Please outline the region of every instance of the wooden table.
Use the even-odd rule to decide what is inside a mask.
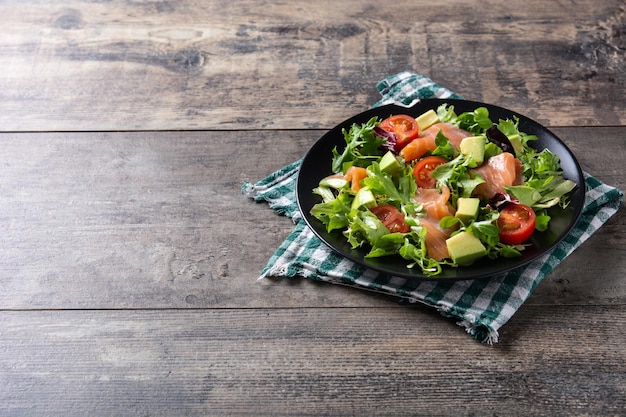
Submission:
[[[427,307],[405,304],[383,296],[299,278],[256,282],[259,272],[293,226],[290,220],[241,195],[241,183],[258,179],[299,158],[330,127],[378,101],[377,81],[405,69],[421,73],[469,99],[499,104],[527,115],[552,128],[576,154],[584,170],[617,187],[625,189],[626,129],[626,3],[622,0],[580,0],[575,2],[445,1],[221,1],[4,1],[0,2],[0,410],[2,416],[383,415],[551,415],[626,415],[626,216],[622,210],[539,285],[528,301],[500,331],[500,342],[492,346],[476,342],[458,326]]]

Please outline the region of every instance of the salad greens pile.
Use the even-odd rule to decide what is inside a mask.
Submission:
[[[420,268],[423,274],[433,276],[440,274],[444,266],[460,266],[451,259],[436,260],[429,256],[425,242],[426,228],[419,220],[425,217],[424,206],[415,200],[417,186],[413,172],[415,161],[407,163],[398,155],[398,169],[392,172],[381,169],[381,159],[389,150],[388,139],[376,132],[381,120],[375,117],[362,124],[353,124],[349,130],[344,129],[343,134],[346,145],[343,150],[333,149],[332,170],[335,175],[322,179],[313,192],[321,197],[321,202],[312,207],[311,214],[325,225],[327,231],[340,230],[353,248],[366,248],[368,258],[397,255],[405,259],[409,268]],[[545,232],[551,220],[547,209],[554,206],[566,207],[569,203],[567,194],[574,189],[575,183],[563,177],[558,156],[546,149],[538,151],[528,145],[538,137],[519,131],[519,119],[492,121],[487,108],[479,107],[473,111],[457,114],[451,105],[443,104],[435,110],[439,121],[452,124],[476,136],[487,136],[487,131],[494,126],[515,144],[515,155],[522,163],[524,184],[505,187],[506,193],[498,196],[499,200],[519,202],[532,208],[536,214],[536,230]],[[472,196],[475,187],[484,182],[483,178],[471,172],[472,162],[469,156],[455,149],[441,130],[435,139],[436,149],[426,154],[440,156],[448,161],[434,169],[431,175],[436,180],[438,190],[444,185],[450,189],[450,204],[456,209],[458,199]],[[486,256],[491,258],[520,256],[525,245],[510,245],[500,242],[497,221],[499,216],[498,201],[481,200],[478,217],[469,221],[452,216],[443,217],[439,223],[440,228],[453,230],[452,236],[466,230],[479,239],[486,249]],[[404,222],[410,227],[408,232],[391,232],[369,208],[373,205],[392,204],[404,217]],[[367,168],[367,176],[361,181],[376,201],[365,204],[343,176],[353,166]],[[486,140],[484,160],[504,152],[497,140]]]

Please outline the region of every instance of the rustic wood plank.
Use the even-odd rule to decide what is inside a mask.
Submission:
[[[624,323],[626,312],[623,305],[611,307],[593,306],[525,306],[503,331],[501,344],[489,347],[469,339],[462,329],[437,314],[417,308],[371,309],[355,308],[323,309],[110,311],[35,311],[3,312],[0,316],[0,366],[4,380],[0,391],[0,414],[61,416],[98,415],[253,415],[257,416],[368,415],[526,415],[620,416],[626,406],[626,364]]]
[[[0,314],[0,416],[167,415],[511,415],[619,416],[626,410],[626,280],[624,209],[546,279],[500,332],[500,342],[492,347],[473,341],[462,328],[431,309],[364,292],[298,278],[256,282],[258,272],[291,229],[291,222],[240,194],[243,180],[255,181],[301,156],[327,129],[378,100],[375,82],[403,69],[421,72],[468,98],[507,106],[554,128],[576,154],[585,170],[625,190],[625,178],[626,4],[623,0],[480,2],[398,0],[394,5],[366,0],[337,2],[170,1],[6,0],[0,2]]]
[[[372,105],[380,97],[373,86],[382,78],[407,69],[423,73],[468,98],[495,103],[517,110],[550,125],[617,125],[625,123],[626,64],[622,35],[626,24],[624,0],[580,0],[567,5],[539,0],[510,2],[500,8],[484,2],[469,5],[451,0],[433,2],[397,1],[392,11],[382,2],[346,0],[339,9],[331,2],[265,2],[247,0],[228,3],[191,0],[175,2],[70,0],[65,2],[8,0],[0,3],[0,131],[197,129],[328,128],[347,117]]]
[[[296,279],[255,283],[259,272],[293,226],[289,219],[276,215],[264,204],[256,204],[240,194],[243,180],[255,181],[300,157],[324,131],[245,131],[241,132],[136,132],[100,133],[0,134],[3,152],[0,167],[0,222],[3,226],[0,243],[0,308],[158,308],[388,305],[386,300],[367,294]],[[626,296],[624,245],[625,215],[623,210],[542,283],[529,302],[567,304],[575,303],[594,304],[624,303]],[[564,128],[555,130],[576,152],[584,169],[615,186],[626,188],[622,166],[626,155],[625,128]],[[589,146],[590,141],[602,142],[602,147]]]

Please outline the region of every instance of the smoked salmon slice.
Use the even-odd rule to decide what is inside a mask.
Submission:
[[[446,186],[442,184],[440,193],[436,188],[418,188],[414,198],[416,202],[422,203],[423,207],[426,212],[427,217],[437,221],[446,216],[454,216],[454,210],[452,206],[448,204],[450,196],[450,189]]]
[[[420,219],[420,225],[426,229],[426,233],[425,242],[428,256],[438,261],[441,261],[449,257],[446,241],[450,236],[452,231],[451,229],[441,229],[438,221],[426,217]]]
[[[472,134],[452,124],[440,122],[433,125],[421,132],[420,131],[419,137],[425,138],[430,145],[431,142],[434,150],[435,148],[435,139],[440,130],[449,140],[451,145],[457,150],[460,148],[461,141],[466,137],[472,136]]]
[[[424,155],[429,151],[433,151],[436,147],[434,139],[422,137],[419,137],[413,140],[400,151],[400,154],[406,163],[420,158]]]
[[[345,175],[344,174],[344,179],[351,182],[351,189],[356,192],[360,190],[364,186],[362,186],[361,182],[367,175],[367,170],[364,168],[355,166],[351,166],[347,171]]]
[[[449,123],[442,123],[441,122],[433,125],[421,132],[417,138],[413,140],[400,151],[400,154],[406,163],[420,158],[429,151],[434,151],[436,147],[435,139],[440,131],[448,138],[452,146],[458,150],[461,142],[465,137],[473,136],[470,133]]]
[[[505,193],[504,186],[520,185],[523,183],[522,172],[522,162],[510,153],[504,152],[488,159],[481,167],[471,170],[471,173],[480,175],[485,181],[477,186],[474,190],[473,194],[490,199],[494,197],[497,193]]]
[[[439,222],[444,216],[454,216],[454,208],[449,204],[450,190],[447,186],[441,186],[441,192],[435,189],[418,188],[415,197],[415,201],[421,203],[426,213],[425,217],[420,218],[420,225],[426,229],[426,236],[425,240],[428,256],[438,261],[442,260],[449,257],[446,241],[449,238],[452,231],[451,229],[440,229]]]

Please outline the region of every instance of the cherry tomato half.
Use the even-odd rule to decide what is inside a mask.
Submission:
[[[506,244],[516,245],[525,242],[534,233],[536,222],[536,216],[533,210],[529,206],[522,204],[510,204],[501,209],[497,223],[499,230],[500,241]]]
[[[430,176],[432,172],[437,166],[449,162],[445,159],[437,156],[429,156],[422,159],[417,162],[414,168],[413,174],[416,179],[417,185],[422,188],[434,188],[436,184],[436,180]]]
[[[398,153],[401,149],[418,136],[419,130],[417,120],[408,115],[401,114],[391,116],[382,121],[379,126],[381,129],[394,134],[396,141],[394,148]]]
[[[409,232],[410,228],[404,221],[404,215],[394,206],[390,204],[384,204],[372,207],[370,210],[385,226],[391,233],[399,232],[401,233],[405,233]]]

